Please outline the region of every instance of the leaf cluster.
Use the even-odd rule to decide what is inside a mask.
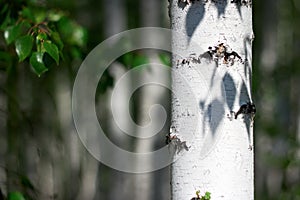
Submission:
[[[12,0],[14,1],[4,1],[0,7],[0,31],[2,32],[5,42],[5,46],[0,51],[0,59],[4,59],[8,56],[12,57],[17,56],[19,62],[29,61],[33,71],[39,76],[48,71],[53,64],[59,65],[62,59],[64,61],[64,55],[63,51],[65,46],[71,47],[71,53],[74,58],[79,55],[82,48],[86,45],[87,39],[87,31],[75,22],[63,11],[55,9],[47,9],[45,5],[39,5],[36,3],[31,3],[28,1]]]

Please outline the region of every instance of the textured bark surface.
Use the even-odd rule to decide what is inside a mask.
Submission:
[[[231,111],[237,111],[243,103],[252,102],[251,94],[252,48],[253,33],[252,28],[252,12],[251,1],[245,4],[233,3],[229,0],[225,1],[199,1],[189,4],[173,0],[170,5],[172,29],[176,32],[172,37],[173,51],[181,52],[181,56],[173,54],[173,64],[174,72],[172,76],[173,80],[172,86],[174,95],[172,101],[172,132],[183,142],[185,141],[189,150],[182,150],[174,155],[175,162],[172,167],[172,199],[177,200],[190,199],[196,196],[195,192],[199,189],[201,195],[210,191],[212,199],[228,199],[232,200],[249,199],[254,199],[253,168],[253,129],[250,115],[239,115],[236,120],[232,116]],[[215,48],[223,43],[227,52],[236,52],[241,58],[231,56],[229,61],[221,55],[215,55],[212,59],[207,51],[209,47]],[[192,62],[186,62],[181,59],[186,59],[194,53],[200,61]]]

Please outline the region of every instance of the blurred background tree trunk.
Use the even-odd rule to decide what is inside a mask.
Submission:
[[[107,96],[106,101],[106,105],[109,115],[107,116],[108,120],[108,126],[107,131],[109,134],[111,139],[115,144],[121,148],[126,149],[131,149],[130,145],[132,142],[131,138],[129,137],[118,127],[117,122],[123,124],[127,124],[127,129],[134,130],[130,127],[129,118],[126,114],[126,109],[131,106],[126,104],[126,103],[129,98],[129,91],[131,91],[131,82],[123,82],[121,86],[122,88],[122,93],[118,93],[116,99],[119,101],[114,105],[118,107],[117,108],[118,112],[112,115],[111,105],[112,99],[112,93],[114,88],[108,89],[104,95]],[[105,0],[104,2],[105,6],[103,7],[104,11],[104,18],[110,20],[105,20],[103,25],[104,33],[105,37],[108,38],[114,35],[126,30],[127,26],[128,19],[127,17],[128,15],[126,7],[126,2],[121,0]],[[133,195],[132,191],[134,191],[133,181],[133,177],[128,174],[117,171],[113,169],[108,169],[109,177],[109,190],[108,199],[112,200],[117,199],[121,197],[124,199],[133,199]],[[122,63],[118,62],[114,62],[109,68],[109,72],[114,80],[114,84],[127,72],[126,67]],[[111,159],[117,159],[113,154]],[[100,176],[102,175],[103,171],[101,171]],[[104,184],[99,182],[98,184]]]
[[[257,79],[256,83],[254,84],[255,98],[258,103],[259,116],[257,120],[256,133],[257,152],[256,173],[256,197],[259,199],[280,199],[299,198],[299,194],[295,194],[296,191],[300,192],[300,187],[295,183],[300,181],[299,156],[299,96],[299,62],[294,54],[299,54],[299,42],[300,30],[298,25],[300,13],[300,7],[298,1],[290,0],[286,1],[282,0],[270,1],[256,2],[254,8],[257,14],[254,19],[254,23],[256,26],[256,35],[254,60],[256,65],[254,72]]]
[[[155,119],[149,119],[150,108],[155,104],[166,105],[165,99],[167,99],[168,94],[164,88],[156,85],[146,85],[140,89],[138,104],[139,108],[137,123],[141,126],[145,126],[150,123],[155,125],[152,127],[157,127],[160,116],[154,113]],[[169,194],[160,189],[166,188],[165,185],[169,185],[168,176],[163,176],[167,179],[159,179],[162,181],[158,184],[154,181],[162,176],[162,171],[158,172],[152,172],[133,175],[135,176],[134,199],[147,200],[166,198],[168,197],[162,194]],[[161,3],[159,0],[146,1],[140,0],[139,3],[140,27],[158,27],[162,26],[161,19],[163,19]],[[146,67],[144,67],[139,78],[142,80],[147,80],[158,79],[165,80],[169,78],[168,74],[162,72],[166,72],[159,69],[153,65],[160,62],[158,55],[158,51],[153,50],[143,51],[147,56],[150,64]],[[135,152],[150,152],[154,151],[157,144],[164,140],[163,137],[152,137],[154,138],[143,139],[137,138],[135,146]],[[145,135],[158,134],[164,136],[166,128],[162,129],[162,132],[158,133],[154,133],[155,130],[148,128],[145,133],[137,129],[137,137]],[[139,160],[136,161],[136,165],[152,166],[153,160],[149,159],[146,163]],[[150,33],[149,35],[145,35],[141,40],[155,40]],[[168,173],[165,169],[164,173]]]

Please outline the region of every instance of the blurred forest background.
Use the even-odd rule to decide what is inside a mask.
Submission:
[[[6,197],[10,199],[59,199],[63,200],[74,199],[103,199],[110,200],[123,199],[164,200],[169,199],[170,187],[169,167],[147,174],[130,174],[117,171],[99,163],[86,151],[78,137],[72,120],[71,105],[72,86],[77,72],[83,59],[94,47],[112,35],[128,29],[149,26],[153,26],[169,28],[168,0],[48,0],[0,0],[0,149],[0,200]],[[255,38],[253,50],[253,94],[257,109],[255,124],[255,177],[256,199],[300,199],[300,62],[300,0],[265,0],[253,2],[253,14]],[[124,55],[111,65],[101,80],[96,99],[99,121],[110,139],[119,146],[125,149],[141,152],[158,148],[164,145],[164,139],[169,123],[153,141],[150,145],[124,135],[115,125],[109,107],[114,81],[132,67],[157,60],[169,65],[168,54],[154,51],[138,51]],[[149,90],[145,87],[136,91],[131,99],[132,116],[137,123],[142,124],[148,121],[148,108],[155,103],[163,104],[170,114],[170,92],[166,89]],[[125,106],[124,100],[128,94],[124,93],[120,99],[118,118],[126,121],[127,116],[122,114]],[[22,33],[22,27],[15,27],[28,18],[30,22],[23,27],[31,27],[26,33]],[[169,74],[156,74],[152,70],[144,72],[146,76],[160,76],[164,78],[170,78]],[[21,33],[25,35],[22,39],[18,38]],[[27,35],[35,36],[34,41]],[[124,88],[129,87],[133,83],[128,83]],[[43,55],[43,61],[38,60]]]

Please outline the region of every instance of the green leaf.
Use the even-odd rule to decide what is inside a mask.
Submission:
[[[8,194],[7,199],[10,200],[25,200],[24,195],[23,197],[22,193],[18,192],[11,192],[9,193]]]
[[[26,31],[30,28],[30,24],[26,21],[22,21],[22,22],[16,25],[10,26],[5,29],[4,33],[4,37],[6,41],[7,44],[10,44],[16,40],[20,35],[25,34]]]
[[[47,39],[47,34],[43,32],[39,33],[36,37],[36,39],[42,41]]]
[[[30,55],[33,45],[33,37],[29,35],[25,35],[17,39],[15,43],[16,48],[16,52],[19,58],[19,62],[23,61],[26,58]]]
[[[59,50],[62,50],[64,45],[62,41],[58,32],[52,31],[50,36],[53,42],[58,46]]]
[[[36,47],[38,52],[42,51],[42,43],[45,42],[43,41],[47,39],[47,34],[43,32],[39,33],[36,37]]]
[[[206,200],[210,200],[211,198],[210,194],[211,196],[211,193],[210,192],[206,192],[204,198]]]
[[[160,55],[159,53],[160,62],[161,60],[162,64],[166,65],[167,66],[171,66],[171,62],[170,55],[166,53],[161,53]]]
[[[21,25],[19,24],[17,25],[11,26],[7,28],[4,32],[4,37],[6,41],[7,44],[9,44],[16,40],[21,34],[22,32]]]
[[[31,55],[30,59],[30,63],[32,67],[34,72],[40,77],[44,72],[48,71],[48,69],[45,65],[43,61],[44,52],[35,52]]]
[[[32,14],[32,9],[28,8],[29,7],[24,7],[20,13],[20,15],[24,18],[30,19],[31,21],[35,21],[35,18],[33,12]]]
[[[46,52],[55,60],[57,65],[59,64],[59,52],[58,47],[54,44],[50,42],[52,41],[45,41],[43,44],[45,49],[45,53]]]
[[[52,67],[55,62],[55,61],[48,53],[44,53],[43,60],[44,65],[49,69]]]
[[[73,21],[66,17],[62,17],[58,22],[58,29],[61,34],[62,38],[64,38],[69,43],[73,45],[83,46],[86,44],[87,40],[87,33],[86,29],[85,29]]]
[[[58,22],[58,29],[61,34],[62,38],[64,38],[69,41],[71,40],[72,36],[73,29],[73,25],[72,21],[68,18],[66,17],[62,17]]]

